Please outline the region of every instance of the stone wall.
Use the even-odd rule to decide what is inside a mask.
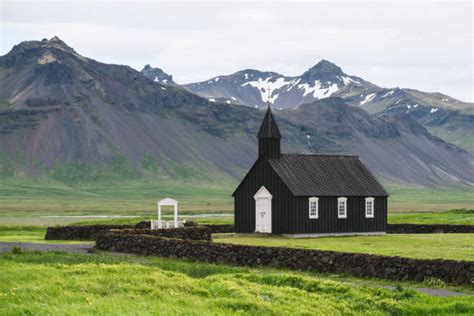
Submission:
[[[135,225],[96,225],[74,226],[48,227],[45,239],[48,240],[95,240],[99,234],[111,229],[130,229],[134,228],[145,229],[150,229],[150,221],[143,221]],[[442,224],[438,225],[406,224],[387,224],[387,233],[396,234],[412,234],[449,233],[474,233],[474,225],[446,225]],[[209,229],[211,233],[227,233],[234,232],[234,224],[204,225],[198,225],[193,222],[188,222],[185,227],[203,227]],[[207,240],[207,238],[198,238],[202,240]],[[174,238],[181,238],[177,236]]]
[[[143,235],[163,237],[170,238],[174,238],[188,240],[197,240],[212,241],[212,232],[209,228],[205,227],[185,227],[187,228],[163,229],[156,230],[146,229],[138,229],[136,228],[132,229],[112,230],[109,231],[116,234],[125,235]]]
[[[234,224],[215,224],[217,225],[212,224],[210,225],[201,225],[201,226],[209,228],[212,232],[213,233],[232,233],[235,231],[234,228]]]
[[[85,225],[83,226],[68,226],[48,227],[45,237],[46,240],[95,240],[99,234],[111,229],[127,229],[134,228],[136,225]]]
[[[182,258],[217,263],[246,266],[267,266],[332,273],[348,273],[356,276],[373,277],[395,280],[407,280],[422,281],[427,278],[436,278],[451,284],[471,284],[474,280],[474,262],[443,260],[427,260],[354,253],[341,253],[337,252],[290,248],[250,246],[214,243],[202,241],[174,239],[144,235],[133,235],[122,233],[109,232],[100,235],[96,241],[96,248],[102,250],[177,258]]]
[[[387,224],[387,233],[396,234],[421,234],[444,233],[474,233],[474,225],[459,225],[437,224]]]
[[[47,240],[96,240],[99,235],[111,230],[123,232],[127,234],[142,234],[175,238],[198,240],[211,240],[212,236],[212,231],[206,227],[196,227],[156,230],[135,228],[144,226],[139,224],[137,225],[97,225],[75,226],[48,227],[45,238]]]

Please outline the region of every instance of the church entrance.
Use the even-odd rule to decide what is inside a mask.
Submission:
[[[255,232],[268,233],[272,233],[272,196],[268,190],[263,186],[257,191],[258,192],[254,195],[255,203],[255,208],[256,212],[255,216],[255,224],[256,222]]]

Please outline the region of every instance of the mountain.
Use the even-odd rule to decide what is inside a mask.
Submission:
[[[261,109],[265,109],[265,104],[270,101],[276,109],[284,109],[295,108],[302,104],[330,97],[340,97],[349,105],[361,108],[372,114],[377,113],[391,114],[405,112],[412,118],[424,126],[432,133],[469,151],[474,155],[474,104],[460,101],[440,93],[428,93],[410,89],[394,88],[388,89],[377,86],[356,76],[346,75],[339,66],[325,60],[323,60],[299,76],[293,77],[286,76],[273,72],[263,72],[256,70],[243,70],[231,75],[212,78],[207,81],[185,85],[187,89],[206,98],[237,103]]]
[[[202,183],[236,182],[254,162],[257,153],[256,134],[264,113],[253,108],[206,99],[191,93],[182,87],[160,83],[127,66],[101,63],[81,55],[55,36],[51,40],[21,42],[5,55],[0,57],[0,165],[0,173],[5,176],[51,176],[64,181],[105,177],[125,176],[129,178],[177,179]],[[388,182],[405,183],[413,185],[474,185],[474,158],[459,148],[431,135],[426,129],[404,113],[370,115],[361,109],[347,105],[342,98],[326,98],[295,109],[276,111],[277,119],[283,138],[283,150],[290,152],[358,153],[371,169]]]
[[[474,155],[474,105],[456,100],[442,94],[436,93],[426,93],[409,89],[392,89],[380,96],[376,96],[371,104],[372,110],[377,109],[379,113],[386,115],[396,115],[404,113],[424,126],[433,134],[447,141],[457,145],[465,149]],[[380,98],[388,93],[390,95],[384,98]]]
[[[150,79],[161,84],[165,85],[178,86],[178,84],[173,81],[173,76],[166,73],[160,68],[156,67],[152,67],[148,64],[144,66],[144,67],[141,71],[142,75],[143,74]]]
[[[471,179],[474,174],[473,169],[473,158],[463,150],[432,135],[422,126],[405,113],[401,113],[397,115],[370,115],[362,109],[347,105],[341,98],[335,98],[331,97],[302,105],[296,109],[277,112],[291,122],[300,124],[307,129],[306,136],[312,148],[316,149],[321,147],[318,143],[331,145],[331,153],[336,151],[356,153],[373,170],[377,170],[379,175],[388,180],[408,183],[414,185],[418,184],[429,185],[433,183],[440,183],[442,177],[449,178],[448,182],[457,182],[467,178]],[[450,160],[453,164],[446,164]]]
[[[301,104],[333,96],[350,98],[366,92],[381,89],[374,85],[357,77],[345,74],[339,67],[328,61],[323,60],[300,76],[294,77],[285,76],[274,72],[263,72],[251,69],[240,71],[231,75],[215,77],[202,82],[184,85],[187,89],[204,97],[224,99],[257,108],[265,108],[268,101],[277,109],[293,108]]]
[[[24,42],[16,46],[7,54],[0,57],[0,154],[3,173],[12,174],[40,175],[45,172],[62,177],[73,175],[93,177],[103,174],[125,173],[133,177],[148,174],[165,178],[186,178],[214,180],[225,179],[235,181],[255,158],[255,131],[258,127],[263,114],[258,111],[234,105],[212,103],[179,87],[164,85],[149,79],[139,72],[127,66],[105,64],[82,56],[55,36],[49,40]],[[290,136],[298,131],[297,127],[282,121],[282,128],[298,148],[304,147],[304,142]]]

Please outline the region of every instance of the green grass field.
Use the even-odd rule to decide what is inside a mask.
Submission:
[[[474,310],[474,300],[468,296],[446,297],[433,297],[415,291],[413,287],[426,287],[428,284],[420,284],[376,281],[372,280],[293,272],[264,268],[245,268],[145,257],[104,255],[76,255],[60,253],[45,253],[30,252],[15,254],[0,254],[0,315],[136,315],[140,314],[165,315],[337,315],[435,315],[471,315]],[[471,288],[460,288],[465,292],[471,293]],[[384,288],[391,283],[393,288]]]
[[[79,243],[84,243],[80,241],[75,241],[59,240],[49,241],[45,240],[46,227],[32,226],[20,226],[4,225],[0,225],[0,242],[17,242],[40,243],[60,243],[64,244]]]
[[[206,212],[213,211],[229,211],[233,209],[231,194],[232,186],[219,184],[213,185],[204,185],[193,183],[182,183],[163,180],[159,182],[136,181],[114,182],[87,184],[75,186],[68,186],[64,184],[55,182],[39,182],[20,180],[5,180],[0,178],[0,216],[64,215],[147,215],[156,213],[156,201],[166,197],[170,197],[179,200],[181,210]]]
[[[457,210],[452,210],[440,212],[418,212],[396,213],[389,213],[388,222],[394,224],[402,223],[423,224],[436,224],[467,225],[474,225],[474,209],[455,209]]]
[[[213,238],[215,242],[262,246],[289,247],[347,252],[367,253],[391,256],[398,256],[415,258],[430,259],[440,258],[445,259],[474,261],[474,234],[389,234],[381,236],[362,236],[340,237],[308,238],[291,238],[279,236],[268,236],[257,234],[246,235],[230,234],[214,234]]]
[[[154,216],[156,211],[156,201],[165,197],[171,197],[180,201],[180,211],[208,213],[233,211],[233,201],[231,194],[238,183],[224,183],[206,184],[190,182],[181,182],[174,180],[136,180],[83,183],[68,185],[57,181],[8,178],[0,178],[0,224],[57,224],[75,221],[65,219],[43,218],[39,216],[80,216],[91,215]],[[470,188],[442,189],[410,188],[403,188],[396,186],[387,186],[388,190],[391,195],[389,199],[389,212],[427,211],[441,211],[456,208],[474,209],[474,190]]]

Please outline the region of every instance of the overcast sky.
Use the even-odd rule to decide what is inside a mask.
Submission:
[[[473,57],[473,5],[471,1],[438,2],[426,1],[369,2],[365,1],[332,2],[235,2],[229,1],[207,2],[156,2],[85,1],[49,2],[42,1],[22,2],[0,0],[1,19],[0,26],[1,55],[5,54],[16,44],[25,40],[38,40],[56,35],[81,54],[107,63],[127,64],[140,71],[146,63],[159,67],[171,74],[178,83],[201,81],[217,75],[229,74],[245,68],[274,71],[287,75],[299,75],[323,58],[336,63],[348,74],[356,75],[384,87],[408,87],[428,91],[442,92],[465,101],[474,101]]]

